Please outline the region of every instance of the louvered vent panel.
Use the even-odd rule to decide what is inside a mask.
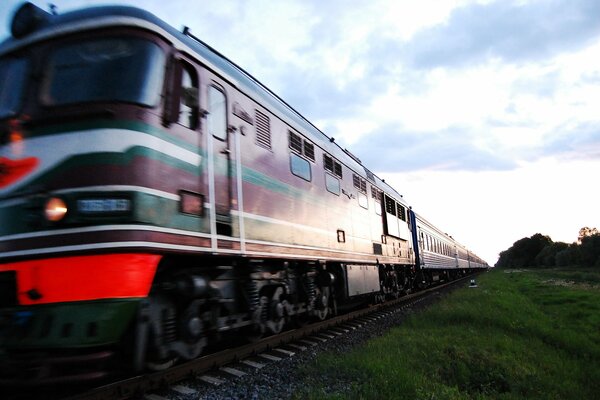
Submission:
[[[258,110],[255,110],[256,132],[256,144],[267,149],[271,150],[270,118],[266,115]]]
[[[385,199],[386,212],[393,215],[396,215],[396,205],[395,201],[387,197]]]
[[[403,205],[398,204],[397,206],[397,210],[398,216],[401,220],[406,221],[406,214],[405,207],[401,206]]]
[[[293,150],[300,154],[302,154],[302,141],[299,135],[296,134],[291,131],[289,131],[289,147]]]

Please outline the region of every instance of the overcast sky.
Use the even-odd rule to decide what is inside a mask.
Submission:
[[[415,210],[494,265],[499,253],[520,238],[540,232],[557,241],[574,242],[581,226],[600,226],[600,0],[445,1],[441,0],[332,0],[230,0],[108,0],[52,0],[60,12],[96,4],[129,4],[144,7],[177,28],[188,25],[192,32],[250,72],[330,136],[357,155],[364,164],[397,189]],[[1,36],[6,36],[12,12],[21,2],[13,0],[1,0],[0,5]],[[49,1],[32,1],[45,9]]]

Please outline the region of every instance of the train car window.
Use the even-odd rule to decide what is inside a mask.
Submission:
[[[339,179],[333,176],[328,173],[325,173],[325,177],[326,189],[331,193],[339,196],[340,192],[340,183]]]
[[[302,154],[302,138],[298,135],[291,131],[288,131],[289,137],[289,146],[291,150],[298,152],[296,153]]]
[[[372,198],[374,198],[376,202],[381,202],[382,195],[382,191],[378,190],[375,186],[371,186],[371,194]]]
[[[342,167],[340,163],[335,161],[334,162],[334,174],[339,177],[342,178],[343,178]]]
[[[210,86],[208,92],[208,121],[207,119],[209,133],[218,139],[223,141],[227,139],[227,112],[225,95],[221,90],[214,86]]]
[[[302,138],[301,136],[289,130],[288,132],[289,138],[289,148],[301,155],[303,155],[308,159],[314,162],[315,160],[314,144],[307,140]]]
[[[267,149],[271,150],[271,140],[270,121],[270,117],[258,110],[255,110],[255,119],[256,123],[255,127],[256,129],[256,144]]]
[[[303,141],[304,148],[303,149],[304,151],[304,155],[309,159],[314,162],[315,160],[315,158],[314,145],[310,142],[306,140]]]
[[[358,193],[358,199],[359,205],[363,208],[368,209],[368,199],[366,195],[362,193]]]
[[[310,182],[312,178],[311,173],[310,163],[308,161],[294,153],[290,153],[290,161],[291,171],[294,175],[299,177],[305,180]]]
[[[180,101],[178,123],[191,129],[195,129],[197,126],[198,118],[199,96],[198,81],[196,73],[192,66],[182,62],[181,92]]]
[[[358,189],[361,192],[366,194],[367,190],[366,189],[366,180],[363,179],[355,174],[353,174],[353,183],[354,187]]]
[[[16,114],[20,108],[25,87],[26,79],[28,72],[28,64],[26,59],[4,59],[0,60],[0,82],[3,82],[0,86],[0,118],[8,117]]]
[[[341,164],[332,157],[327,154],[323,154],[323,161],[325,170],[330,172],[334,175],[340,178],[342,178],[342,169]]]
[[[87,102],[114,101],[135,103],[153,107],[159,103],[164,76],[166,56],[159,46],[147,40],[136,38],[103,38],[101,39],[84,40],[53,49],[49,55],[44,73],[41,95],[42,104],[53,106]]]

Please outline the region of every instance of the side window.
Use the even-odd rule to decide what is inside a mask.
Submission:
[[[221,90],[214,86],[210,86],[208,92],[208,128],[209,134],[213,135],[216,138],[223,141],[227,139],[227,111],[225,94]]]
[[[308,159],[314,162],[315,160],[314,144],[307,140],[302,138],[301,136],[289,130],[288,132],[289,138],[289,148],[301,155],[303,155]]]
[[[290,153],[290,161],[291,171],[294,175],[299,177],[307,181],[311,182],[311,172],[310,163],[305,159],[301,157],[294,153]]]
[[[329,192],[339,196],[340,192],[340,183],[339,179],[333,176],[328,173],[325,173],[325,178],[326,188]]]
[[[378,190],[375,186],[371,186],[371,195],[375,202],[375,211],[377,215],[382,215],[381,207],[382,195],[382,191]]]
[[[363,208],[368,209],[368,200],[367,196],[363,193],[358,192],[358,199],[359,205]]]
[[[353,183],[354,187],[358,189],[361,192],[366,194],[367,191],[366,186],[366,180],[363,179],[355,174],[353,174]]]
[[[326,170],[330,172],[334,175],[340,178],[343,178],[342,172],[342,168],[340,163],[332,157],[326,154],[323,154],[323,161],[325,170]]]
[[[199,90],[198,87],[198,79],[195,71],[192,66],[186,63],[182,63],[181,88],[178,122],[181,125],[192,129],[196,129],[198,120]]]

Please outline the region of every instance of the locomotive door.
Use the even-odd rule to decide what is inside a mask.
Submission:
[[[207,125],[210,161],[212,165],[212,194],[214,205],[216,225],[216,233],[223,235],[231,235],[231,199],[232,195],[231,176],[231,159],[230,142],[227,118],[227,99],[223,88],[213,83],[207,87]]]

